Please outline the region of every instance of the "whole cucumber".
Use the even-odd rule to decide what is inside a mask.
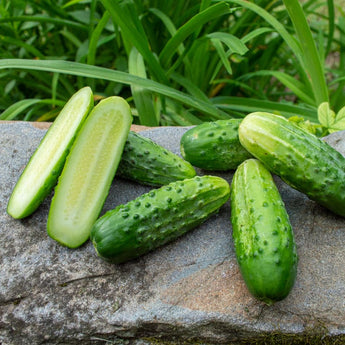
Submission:
[[[250,292],[258,299],[269,305],[284,298],[288,295],[294,284],[297,268],[297,257],[294,236],[284,204],[270,173],[261,162],[253,158],[242,163],[235,172],[231,186],[231,219],[233,230],[233,238],[237,258],[243,278]]]
[[[176,181],[142,195],[124,205],[120,205],[108,212],[96,221],[91,231],[90,237],[99,256],[104,259],[116,263],[121,263],[138,257],[175,239],[203,222],[213,214],[230,198],[230,187],[227,181],[219,177],[213,176],[198,176],[182,181]]]
[[[345,157],[325,142],[312,134],[305,131],[284,118],[270,113],[255,112],[246,116],[239,127],[239,137],[242,144],[252,155],[262,161],[271,172],[281,177],[287,184],[305,194],[313,200],[339,215],[345,216]]]
[[[252,157],[240,143],[238,133],[238,129],[242,119],[230,119],[228,120],[220,120],[212,122],[206,122],[192,128],[185,132],[181,138],[180,145],[181,154],[184,159],[190,162],[193,166],[212,171],[220,171],[233,170],[245,160]]]
[[[117,172],[117,176],[127,179],[133,180],[142,184],[156,186],[161,186],[177,180],[181,180],[194,177],[197,174],[191,164],[172,152],[166,149],[152,140],[141,135],[131,131],[128,136]]]

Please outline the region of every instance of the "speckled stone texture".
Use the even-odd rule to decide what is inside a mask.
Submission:
[[[290,217],[295,234],[299,257],[297,281],[289,296],[285,300],[269,307],[254,299],[248,292],[240,275],[231,238],[230,209],[229,202],[223,206],[218,214],[180,239],[138,259],[122,265],[109,264],[98,258],[90,241],[77,250],[63,248],[46,235],[46,223],[50,202],[50,196],[33,215],[23,220],[14,220],[6,214],[6,204],[19,175],[47,129],[31,123],[0,123],[0,343],[4,345],[39,344],[111,344],[157,344],[159,339],[180,343],[219,344],[264,339],[312,339],[316,340],[330,337],[330,342],[345,337],[345,219],[334,215],[306,197],[275,178]],[[150,188],[115,178],[102,213],[147,192]],[[141,133],[176,153],[179,153],[179,141],[186,128],[170,128],[147,129]],[[328,141],[340,151],[345,154],[345,131],[329,136]],[[231,182],[232,173],[217,174]],[[200,175],[206,173],[198,169]]]

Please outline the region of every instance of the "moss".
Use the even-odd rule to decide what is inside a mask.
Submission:
[[[321,333],[319,334],[309,334],[307,333],[299,335],[285,335],[272,333],[272,334],[262,336],[250,339],[245,339],[235,342],[226,342],[212,343],[199,340],[186,340],[182,341],[176,340],[165,340],[153,338],[143,338],[142,340],[147,342],[147,345],[341,345],[345,343],[345,335],[335,336],[329,336]]]

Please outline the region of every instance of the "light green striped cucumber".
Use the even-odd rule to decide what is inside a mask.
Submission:
[[[90,87],[84,87],[74,94],[65,105],[45,135],[34,153],[31,157],[15,186],[8,203],[7,208],[8,214],[17,219],[23,218],[33,213],[39,206],[56,184],[64,164],[67,155],[78,131],[93,106],[93,95]]]
[[[231,186],[231,219],[233,230],[233,237],[236,255],[242,275],[247,286],[252,295],[270,305],[277,301],[284,299],[289,293],[294,284],[297,268],[297,257],[294,236],[286,210],[278,190],[270,173],[260,161],[253,158],[245,161],[239,166],[234,175]]]
[[[102,100],[91,112],[80,131],[67,158],[64,168],[59,179],[51,205],[48,217],[47,229],[49,236],[63,245],[72,248],[80,247],[89,237],[92,226],[98,217],[109,191],[110,186],[116,172],[131,124],[132,118],[129,105],[123,98],[114,96]]]
[[[322,140],[298,127],[286,119],[282,117],[268,113],[257,112],[246,115],[239,128],[239,137],[242,144],[252,155],[262,161],[271,172],[281,177],[287,184],[305,194],[310,198],[339,215],[345,216],[345,157]]]
[[[245,160],[252,157],[240,143],[238,133],[238,129],[242,119],[230,119],[228,120],[220,120],[212,122],[205,122],[190,129],[182,135],[180,142],[180,149],[182,157],[186,160],[190,162],[193,166],[212,171],[220,171],[233,170]]]
[[[138,257],[175,239],[203,222],[213,214],[230,198],[230,188],[228,182],[220,177],[212,176],[196,176],[192,178],[174,182],[144,194],[124,205],[120,205],[108,212],[96,221],[92,229],[90,237],[99,256],[108,261],[115,263],[121,263]]]
[[[159,145],[152,140],[136,133],[131,131],[128,136],[117,172],[117,176],[127,179],[133,180],[142,184],[156,186],[164,185],[177,180],[181,180],[194,177],[197,174],[191,164],[172,152]]]

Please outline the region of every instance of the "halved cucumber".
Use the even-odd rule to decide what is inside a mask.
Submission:
[[[17,219],[23,218],[33,213],[55,186],[64,164],[66,157],[78,131],[93,106],[93,97],[92,90],[88,87],[84,87],[73,95],[64,107],[47,132],[22,173],[13,191],[8,203],[7,210],[8,214]]]
[[[123,98],[114,96],[101,101],[91,112],[80,131],[67,158],[65,166],[61,174],[51,205],[48,217],[47,228],[49,236],[63,245],[72,248],[80,247],[89,237],[90,231],[102,208],[119,163],[132,121],[131,111],[128,104]]]

